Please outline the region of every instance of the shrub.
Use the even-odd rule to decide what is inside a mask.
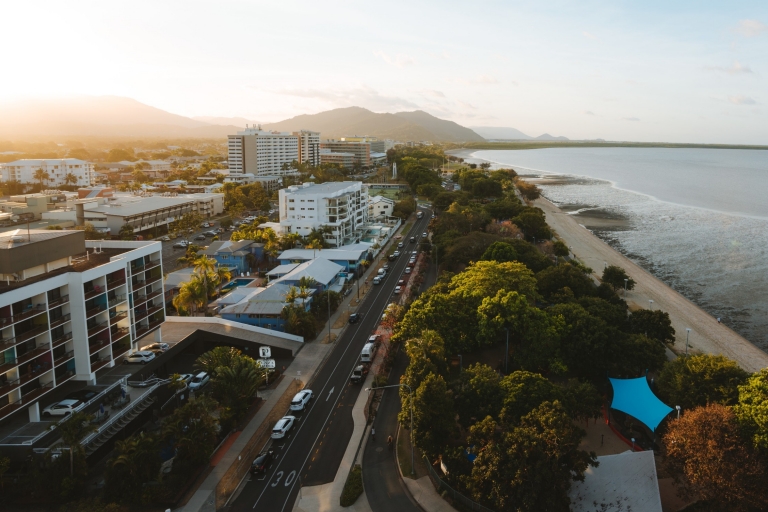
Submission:
[[[363,492],[362,470],[360,465],[355,465],[350,471],[343,490],[340,500],[340,505],[343,507],[348,507],[354,504],[357,499]]]

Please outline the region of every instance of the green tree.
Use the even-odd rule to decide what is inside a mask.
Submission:
[[[634,289],[635,281],[629,277],[623,268],[612,265],[606,267],[603,272],[602,279],[603,282],[613,287],[614,292],[625,287],[625,279],[626,281],[626,289],[630,290]]]
[[[400,218],[404,220],[408,218],[416,209],[416,201],[411,197],[399,201],[394,204],[392,215]]]
[[[495,261],[500,262],[515,261],[519,258],[513,246],[505,242],[501,242],[497,241],[492,244],[488,248],[483,255],[481,259],[487,261]]]
[[[563,399],[563,391],[540,374],[526,371],[515,371],[502,379],[500,384],[503,391],[503,398],[499,418],[504,425],[515,425],[525,416],[545,402],[552,402]]]
[[[536,185],[526,182],[522,180],[518,179],[516,182],[516,186],[525,199],[529,201],[533,201],[539,198],[541,194],[540,189]]]
[[[34,172],[33,177],[40,182],[40,190],[42,191],[44,187],[44,183],[50,180],[50,174],[41,168],[39,168]]]
[[[485,204],[484,208],[491,217],[498,220],[507,219],[511,219],[519,215],[524,208],[520,201],[513,197],[505,197],[505,198]]]
[[[490,367],[479,362],[465,369],[461,374],[455,400],[455,406],[459,416],[459,420],[462,425],[467,427],[488,416],[497,419],[501,410],[504,399],[504,390],[501,385],[501,377]]]
[[[658,310],[648,310],[643,309],[632,312],[629,321],[629,327],[631,332],[644,334],[649,337],[660,341],[664,343],[671,344],[675,342],[675,329],[672,327],[670,318],[668,313]]]
[[[176,450],[176,457],[174,461],[174,467],[179,467],[188,472],[195,469],[202,463],[207,463],[217,443],[220,428],[216,414],[219,407],[215,400],[206,396],[198,396],[188,401],[184,406],[176,409],[170,417],[163,422],[162,436],[165,441],[171,442]]]
[[[527,208],[512,220],[525,234],[528,239],[534,238],[540,240],[549,239],[551,236],[551,231],[546,222],[543,211],[537,208]]]
[[[554,510],[567,510],[569,506],[568,494],[572,480],[583,481],[585,472],[589,466],[597,466],[596,455],[578,449],[584,431],[576,427],[560,403],[556,401],[543,403],[521,419],[520,425],[505,429],[498,429],[495,421],[488,417],[470,429],[469,443],[480,447],[468,482],[474,498],[485,505],[501,510],[531,511]]]
[[[559,257],[565,257],[569,256],[570,252],[569,248],[565,243],[560,240],[556,240],[553,244],[553,250],[555,255]]]
[[[129,240],[129,241],[134,239],[134,229],[132,225],[128,224],[123,224],[120,229],[118,235],[121,240]]]
[[[242,420],[250,407],[263,380],[264,373],[253,358],[240,354],[229,364],[216,368],[211,381],[212,393],[219,403],[226,408],[235,422]]]
[[[132,150],[130,152],[127,150],[119,148],[115,148],[110,150],[106,158],[107,163],[108,162],[133,161],[137,160]]]
[[[443,377],[429,374],[415,391],[415,395],[413,399],[413,433],[414,444],[431,457],[439,454],[447,444],[455,428],[452,394],[449,390]],[[410,423],[402,423],[405,427],[410,428]]]
[[[739,387],[747,381],[748,373],[741,369],[736,362],[721,355],[702,354],[688,357],[679,357],[666,363],[657,381],[658,392],[667,404],[680,405],[684,410],[713,403],[717,403],[730,406],[736,404],[739,398]]]
[[[65,184],[68,185],[74,185],[77,183],[78,179],[75,175],[70,172],[65,175],[64,180]]]
[[[219,368],[232,367],[238,359],[242,357],[242,352],[238,349],[228,346],[219,346],[200,355],[195,361],[194,365],[196,369],[207,372],[210,376],[215,376]]]
[[[557,294],[562,293],[562,290],[567,287],[573,294],[576,298],[595,294],[595,286],[590,278],[579,268],[567,263],[556,266],[553,266],[543,270],[536,275],[539,293],[543,296],[552,299]]]
[[[739,421],[753,444],[764,452],[768,452],[768,367],[761,370],[751,375],[744,384],[739,387],[739,402],[734,408]]]
[[[127,439],[116,441],[115,446],[114,456],[107,464],[107,470],[105,474],[105,492],[110,498],[123,503],[141,504],[142,493],[137,491],[145,484],[157,480],[161,464],[159,440],[155,435],[143,432],[133,435]]]
[[[687,412],[679,419],[675,419],[670,422],[662,439],[666,454],[665,459],[666,467],[678,479],[684,479],[686,485],[679,487],[681,493],[687,498],[706,502],[713,506],[711,510],[747,511],[754,510],[765,510],[768,505],[768,488],[765,484],[766,465],[763,459],[750,449],[749,443],[741,435],[739,424],[732,410],[720,404],[710,404]]]

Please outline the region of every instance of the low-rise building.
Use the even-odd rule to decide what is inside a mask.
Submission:
[[[320,250],[312,249],[290,249],[282,252],[277,258],[281,266],[294,264],[299,264],[316,259],[325,259],[343,267],[345,272],[359,272],[362,268],[361,263],[364,261],[372,261],[371,245],[366,243],[358,243],[344,246],[340,248],[324,249]]]
[[[393,200],[383,196],[378,195],[369,198],[369,219],[371,220],[383,218],[392,216],[392,214],[395,202]]]
[[[320,160],[322,164],[336,164],[345,169],[353,169],[355,162],[355,155],[350,152],[334,152],[328,149],[322,149],[320,152]]]
[[[284,331],[286,322],[282,315],[284,309],[289,304],[287,298],[291,292],[291,286],[285,284],[275,283],[263,288],[257,289],[259,291],[240,303],[222,308],[219,314],[224,319],[273,330]],[[315,290],[308,290],[310,296],[307,300],[299,298],[294,301],[292,305],[302,307],[308,312],[311,301],[311,295]]]
[[[320,149],[329,151],[333,153],[350,153],[354,155],[353,164],[357,164],[363,166],[371,166],[371,143],[366,141],[326,140],[320,143]]]
[[[229,241],[217,241],[213,242],[204,250],[204,254],[215,259],[220,266],[226,267],[235,272],[236,275],[241,275],[251,270],[248,255],[252,254],[257,261],[264,259],[264,244],[250,240],[242,240],[237,242]]]
[[[0,233],[0,420],[21,411],[27,411],[30,421],[40,421],[39,399],[71,379],[89,382],[98,382],[102,369],[113,367],[118,359],[136,347],[138,339],[155,330],[158,341],[160,326],[166,317],[163,302],[161,244],[157,242],[86,241],[83,231],[23,230]]]
[[[27,184],[41,183],[39,179],[34,174],[40,169],[49,177],[43,181],[44,186],[55,187],[68,185],[79,186],[89,186],[95,184],[95,169],[93,164],[79,159],[67,158],[63,159],[26,159],[18,160],[4,164],[0,164],[0,181],[15,181]]]

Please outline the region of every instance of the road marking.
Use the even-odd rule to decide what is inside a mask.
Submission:
[[[329,391],[328,398],[327,396],[326,401],[328,401],[333,393],[335,389],[335,387],[331,387],[333,388]]]
[[[277,487],[284,473],[283,471],[279,471],[276,475],[276,479],[275,480],[271,485],[272,488]]]
[[[288,487],[293,481],[296,475],[296,471],[294,469],[286,478],[284,484],[285,487]]]

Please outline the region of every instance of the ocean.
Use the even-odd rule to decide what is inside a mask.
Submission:
[[[715,317],[721,317],[723,322],[763,350],[768,352],[768,151],[752,150],[658,148],[548,148],[533,150],[509,150],[475,151],[471,158],[492,162],[495,167],[512,167],[522,176],[553,178],[552,184],[540,183],[544,196],[567,211],[593,214],[625,221],[592,229],[596,235]]]

